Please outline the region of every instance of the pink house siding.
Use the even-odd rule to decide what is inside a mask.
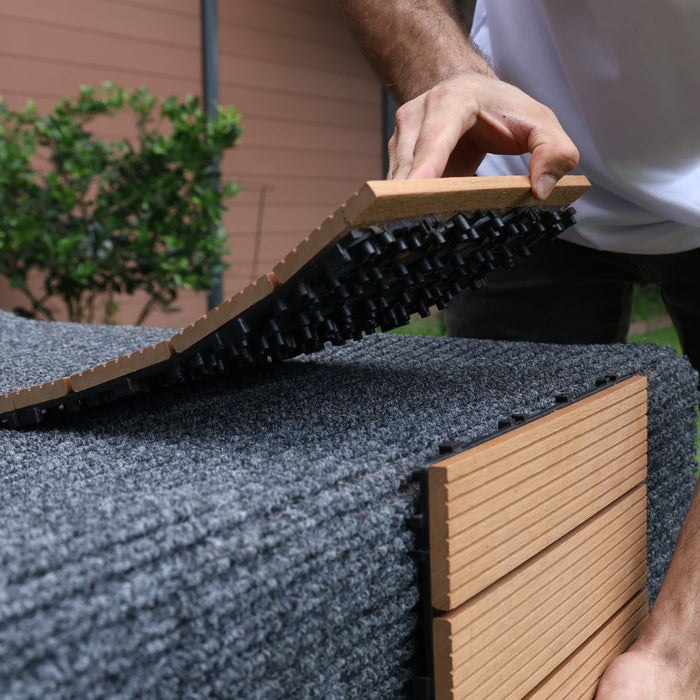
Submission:
[[[376,79],[368,68],[331,3],[318,0],[281,1],[241,0],[235,3],[220,2],[221,103],[234,105],[241,111],[246,129],[238,148],[223,162],[224,175],[236,178],[246,189],[234,200],[224,222],[230,232],[233,249],[231,266],[224,278],[224,294],[229,294],[270,268],[354,191],[364,180],[381,177],[381,93]]]

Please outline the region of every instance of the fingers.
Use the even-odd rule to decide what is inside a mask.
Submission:
[[[478,110],[477,105],[466,92],[462,93],[441,84],[425,96],[423,118],[420,132],[415,142],[412,166],[407,177],[412,178],[440,177],[444,172],[449,160],[462,136],[475,125]],[[473,175],[473,172],[464,172],[463,175]]]
[[[395,130],[388,144],[389,160],[388,179],[407,179],[413,165],[415,145],[421,131],[424,115],[424,108],[425,96],[419,97],[403,105],[397,110],[395,118]]]
[[[534,196],[541,200],[547,198],[559,179],[577,165],[579,156],[576,147],[563,130],[553,112],[513,86],[492,77],[456,77],[437,85],[425,93],[401,106],[396,112],[396,129],[389,143],[390,168],[387,178],[394,179],[432,178],[442,176],[449,163],[449,174],[472,176],[484,153],[511,154],[532,153],[529,165]]]
[[[396,129],[388,145],[390,164],[388,178],[395,179],[437,178],[441,176],[461,136],[472,127],[476,119],[476,108],[463,96],[441,85],[403,105],[396,112]]]
[[[557,142],[548,142],[533,148],[529,164],[533,193],[538,200],[545,200],[551,193],[558,180],[578,165],[579,156],[578,151],[572,142],[568,139]]]
[[[527,145],[531,153],[529,164],[533,193],[537,199],[542,200],[547,198],[560,178],[578,165],[579,155],[577,148],[561,127],[552,113],[551,118],[544,128],[533,130]]]

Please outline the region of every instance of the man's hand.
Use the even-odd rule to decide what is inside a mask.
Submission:
[[[532,153],[529,165],[535,197],[543,200],[550,194],[557,180],[578,164],[578,150],[563,130],[553,112],[518,89],[489,74],[468,73],[449,78],[401,106],[396,113],[396,129],[389,143],[390,169],[388,177],[394,179],[473,175],[486,153],[511,154]]]
[[[450,0],[338,0],[348,22],[370,62],[401,104],[396,116],[396,131],[390,143],[390,179],[472,175],[486,153],[513,154],[531,153],[530,169],[535,197],[543,199],[550,193],[556,181],[578,163],[578,152],[551,111],[513,86],[499,80],[486,60],[471,44]]]

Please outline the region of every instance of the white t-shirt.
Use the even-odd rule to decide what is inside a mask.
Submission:
[[[472,30],[473,41],[490,57],[499,76],[552,108],[582,154],[577,172],[589,176],[593,189],[576,202],[578,225],[563,235],[566,239],[600,249],[637,253],[671,253],[700,247],[700,0],[478,0]],[[528,156],[488,156],[478,171],[483,175],[527,173]]]

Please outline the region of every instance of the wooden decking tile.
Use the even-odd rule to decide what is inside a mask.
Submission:
[[[540,205],[567,206],[590,188],[587,178],[580,176],[566,176],[561,179],[546,202],[539,202],[532,196],[530,179],[526,176],[505,176],[494,179],[474,177],[415,180],[384,180],[367,182],[274,268],[274,273],[282,284],[323,250],[336,242],[351,229],[364,227],[374,224],[433,215],[449,216],[457,212],[479,209],[502,209]]]
[[[561,179],[545,203],[537,200],[532,196],[530,178],[526,176],[505,176],[498,178],[498,186],[484,178],[477,177],[432,179],[426,180],[392,180],[368,181],[347,203],[343,213],[350,227],[363,227],[374,223],[428,215],[448,215],[460,211],[479,209],[504,209],[540,205],[565,206],[576,199],[590,187],[587,178],[580,176],[567,176]]]
[[[646,579],[646,488],[640,485],[569,534],[455,610],[433,620],[436,698],[507,699],[521,698],[531,691],[598,630],[641,590]]]
[[[339,344],[380,327],[391,328],[404,324],[412,312],[427,313],[432,304],[444,305],[465,286],[483,284],[483,277],[496,266],[510,266],[517,255],[528,255],[529,247],[553,238],[574,220],[570,211],[555,209],[530,210],[528,205],[568,206],[590,186],[584,177],[563,177],[545,203],[533,200],[528,177],[454,178],[415,181],[367,182],[279,263],[274,269],[166,341],[56,381],[14,393],[0,402],[0,424],[19,428],[82,406],[82,392],[90,391],[90,400],[94,405],[160,385],[156,373],[162,371],[168,383],[224,370],[228,367],[290,357],[319,350],[327,343]],[[140,371],[143,382],[115,382]],[[458,211],[470,212],[452,223],[444,217]],[[44,403],[39,411],[14,413],[18,409]],[[383,232],[369,226],[402,222]],[[341,249],[332,246],[352,230]],[[502,211],[482,216],[481,211],[495,208]],[[275,291],[279,296],[265,304]]]
[[[453,609],[576,527],[643,480],[646,474],[646,378],[634,377],[514,430],[434,464],[429,468],[430,536],[432,605],[439,610]]]

